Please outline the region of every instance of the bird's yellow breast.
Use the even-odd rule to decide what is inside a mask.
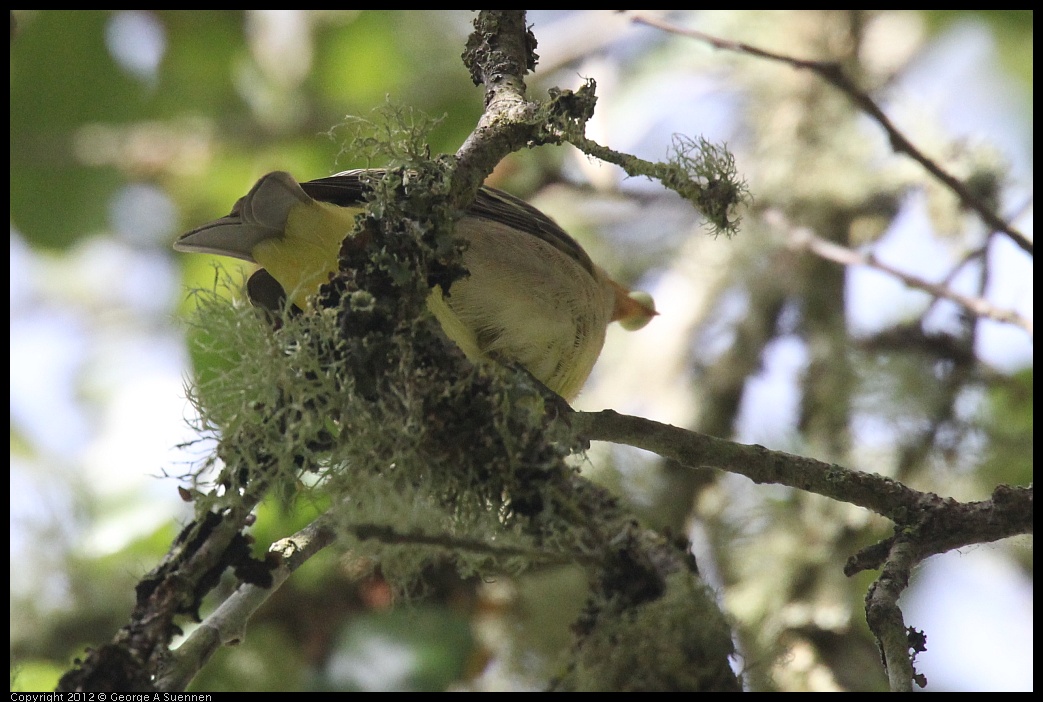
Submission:
[[[320,286],[328,281],[330,276],[338,271],[338,257],[343,240],[355,225],[355,218],[363,209],[342,207],[313,200],[311,203],[294,206],[288,214],[283,236],[260,241],[252,250],[253,259],[269,272],[282,286],[292,301],[302,309],[306,309],[308,297],[317,293]]]

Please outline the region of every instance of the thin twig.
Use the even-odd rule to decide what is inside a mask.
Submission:
[[[888,274],[900,280],[909,287],[922,290],[936,297],[948,299],[962,306],[976,316],[1014,325],[1023,329],[1032,337],[1034,322],[1012,310],[999,308],[982,298],[961,294],[944,285],[931,282],[900,270],[881,261],[871,253],[859,252],[834,243],[815,235],[805,228],[791,228],[788,239],[791,246],[809,251],[821,258],[847,266],[865,266]]]
[[[923,153],[899,130],[866,92],[857,87],[852,79],[844,73],[840,65],[834,62],[799,59],[765,50],[740,42],[721,39],[699,31],[676,26],[653,17],[636,15],[631,18],[634,23],[641,24],[704,42],[717,49],[731,51],[783,63],[799,70],[809,70],[844,93],[861,110],[877,122],[886,132],[892,148],[897,153],[903,153],[917,162],[934,177],[955,193],[965,207],[976,212],[989,227],[1007,235],[1021,248],[1031,255],[1033,251],[1033,243],[1024,234],[1006,222],[968,188],[965,184]]]

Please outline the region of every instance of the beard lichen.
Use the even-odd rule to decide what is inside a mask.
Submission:
[[[463,274],[443,189],[414,173],[394,173],[376,186],[383,217],[363,216],[341,250],[340,273],[321,289],[316,309],[303,314],[278,313],[276,323],[256,310],[215,297],[199,306],[194,325],[204,331],[210,370],[190,393],[204,429],[219,436],[218,454],[224,465],[210,496],[268,492],[292,503],[301,499],[332,504],[341,543],[359,555],[370,555],[399,591],[405,591],[431,561],[450,558],[463,576],[484,572],[518,572],[541,562],[566,560],[586,539],[569,525],[581,511],[569,486],[576,471],[564,461],[575,445],[567,424],[545,412],[545,392],[526,373],[491,362],[472,364],[446,336],[425,306],[432,285],[447,287]]]

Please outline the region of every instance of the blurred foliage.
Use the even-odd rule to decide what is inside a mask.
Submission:
[[[939,34],[960,21],[975,22],[985,21],[992,30],[1000,56],[1006,70],[1020,81],[1023,87],[1027,91],[1030,105],[1033,92],[1034,10],[925,10],[924,14],[929,30],[935,34]]]
[[[446,115],[440,131],[431,135],[433,150],[456,150],[481,112],[481,94],[462,71],[447,70],[458,59],[464,26],[453,13],[425,12],[422,21],[410,12],[317,12],[284,19],[275,14],[252,17],[240,11],[81,12],[19,11],[11,58],[11,221],[33,245],[67,249],[81,238],[97,235],[109,221],[109,201],[119,187],[133,181],[162,184],[192,221],[220,215],[242,194],[243,184],[276,167],[292,171],[303,180],[361,164],[339,162],[336,129],[347,115],[365,115],[387,98],[435,116]],[[114,57],[118,44],[139,41],[147,46],[132,45],[121,62]],[[134,52],[153,55],[152,62],[133,63]],[[152,35],[123,36],[149,27]]]
[[[533,93],[589,75],[599,82],[597,137],[647,158],[662,158],[675,131],[735,142],[739,172],[749,175],[756,208],[735,243],[701,244],[692,210],[637,180],[603,189],[605,174],[563,149],[516,154],[493,175],[558,218],[606,268],[660,281],[676,302],[649,333],[627,361],[608,344],[593,385],[627,367],[637,386],[661,391],[649,405],[618,409],[743,438],[740,398],[766,374],[779,347],[804,345],[791,375],[800,393],[828,363],[852,363],[851,383],[827,397],[854,437],[850,454],[829,459],[883,473],[905,460],[917,488],[981,499],[998,483],[1026,484],[1032,480],[1032,372],[970,382],[948,363],[904,348],[854,351],[843,287],[819,290],[834,317],[809,330],[806,286],[826,284],[778,241],[778,227],[759,218],[768,209],[782,210],[796,223],[858,244],[876,242],[925,187],[851,111],[849,103],[806,75],[640,28],[619,39],[610,12],[530,14],[547,61],[532,79]],[[354,122],[390,102],[442,119],[430,135],[432,153],[455,151],[481,115],[482,97],[459,62],[471,15],[460,11],[19,11],[12,11],[10,221],[18,240],[48,260],[81,254],[91,243],[115,239],[180,266],[186,288],[215,288],[214,259],[174,255],[168,248],[176,233],[226,213],[259,175],[280,168],[306,179],[368,164],[344,156]],[[575,572],[537,574],[511,582],[465,582],[433,567],[424,604],[391,611],[391,592],[374,565],[331,550],[310,561],[258,612],[242,645],[222,650],[192,686],[198,690],[438,689],[475,678],[491,658],[511,662],[493,670],[495,683],[523,688],[547,679],[584,591]],[[756,689],[874,689],[883,683],[860,609],[870,573],[846,581],[838,575],[845,556],[887,534],[887,525],[857,510],[785,489],[700,477],[595,446],[584,468],[633,498],[641,510],[679,528],[695,523],[702,538],[700,568],[716,577],[747,656],[741,663]],[[12,559],[12,690],[47,690],[76,654],[111,637],[132,606],[133,583],[163,555],[177,527],[155,528],[112,551],[88,548],[90,525],[132,506],[107,502],[87,507],[63,494],[47,507],[73,523],[64,531],[42,522],[30,550],[48,576],[15,599],[19,563]],[[891,29],[887,41],[914,47],[893,61],[895,73],[958,22],[985,23],[1008,74],[1019,80],[1032,115],[1032,11],[928,11],[858,16]],[[835,14],[719,11],[694,15],[702,29],[803,57],[830,53],[852,38],[823,28]],[[169,204],[152,240],[142,241],[122,222],[117,203],[138,185],[153,186]],[[837,437],[810,436],[782,419],[779,428],[756,425],[753,440],[810,456]],[[258,550],[299,528],[310,515],[264,504],[254,530]],[[104,291],[76,302],[87,309],[85,339],[101,336],[99,325],[117,315]],[[12,419],[12,459],[58,464]],[[379,650],[404,664],[375,682],[356,667]],[[950,210],[947,219],[972,248],[981,243],[965,212]],[[67,392],[81,400],[91,387],[93,364],[83,362]],[[217,357],[199,353],[190,360],[204,379],[221,371]],[[63,490],[79,488],[76,465],[53,470]],[[949,153],[949,137],[926,130],[932,153]],[[137,324],[151,332],[172,322],[164,306],[161,315]],[[854,235],[858,218],[876,222],[863,241]],[[70,285],[54,268],[43,285],[51,289]],[[103,288],[117,288],[126,271],[104,274]],[[1031,574],[1031,551],[1009,548]],[[702,109],[711,100],[726,103],[718,116]],[[916,316],[915,303],[897,314]]]

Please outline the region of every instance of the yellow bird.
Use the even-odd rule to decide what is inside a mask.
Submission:
[[[651,297],[645,293],[633,292],[612,280],[602,268],[594,264],[580,245],[543,213],[510,194],[483,187],[454,231],[468,243],[462,258],[469,275],[454,282],[445,296],[437,286],[428,298],[428,307],[448,335],[473,362],[490,357],[518,362],[543,384],[570,402],[577,396],[601,352],[608,324],[618,320],[625,329],[639,330],[657,314]],[[186,233],[173,245],[177,251],[219,254],[259,263],[298,306],[307,310],[308,300],[338,269],[338,254],[344,238],[354,229],[355,218],[365,207],[368,179],[380,172],[355,170],[300,184],[286,172],[273,172],[263,176],[226,216]]]

